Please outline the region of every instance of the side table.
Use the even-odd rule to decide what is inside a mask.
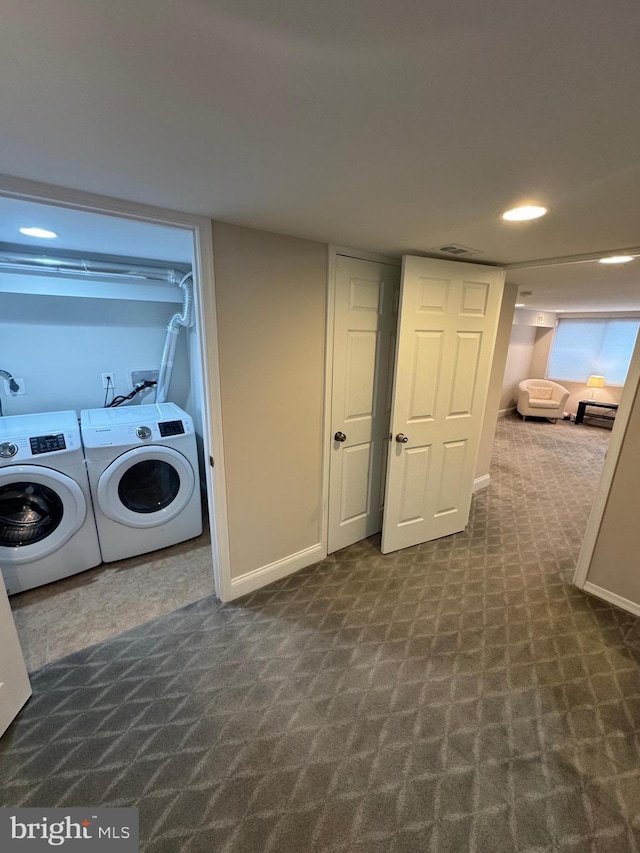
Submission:
[[[619,404],[615,403],[608,403],[591,400],[580,400],[578,406],[578,408],[575,420],[575,424],[582,424],[584,420],[585,415],[590,418],[596,418],[606,420],[615,420],[615,415]],[[586,407],[594,407],[607,410],[614,413],[610,414],[606,412],[602,413],[585,413]]]

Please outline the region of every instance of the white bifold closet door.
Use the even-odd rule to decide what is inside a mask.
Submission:
[[[482,265],[407,256],[403,258],[398,337],[393,382],[393,396],[383,524],[382,551],[386,553],[461,531],[468,523],[478,445],[482,427],[504,281],[504,270]]]
[[[400,266],[338,255],[336,262],[336,281],[329,492],[328,553],[334,552],[381,530],[384,498],[384,481],[391,402],[391,376],[397,321],[400,275]]]
[[[2,578],[0,576],[0,737],[5,732],[31,694],[31,688],[6,591]]]

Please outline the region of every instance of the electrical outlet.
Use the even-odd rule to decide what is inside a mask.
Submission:
[[[13,392],[10,387],[10,383],[7,379],[3,380],[4,386],[3,386],[5,395],[12,396],[25,395],[26,393],[25,383],[24,379],[14,378],[14,382],[19,385],[19,390]]]
[[[115,378],[113,372],[102,372],[102,385],[103,389],[115,389]]]

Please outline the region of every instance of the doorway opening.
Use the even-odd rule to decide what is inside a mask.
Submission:
[[[578,570],[574,582],[580,587],[584,586],[585,567],[588,562],[590,551],[593,547],[601,513],[606,499],[607,491],[611,483],[617,457],[623,438],[635,387],[638,383],[638,361],[640,354],[636,346],[635,365],[630,371],[624,396],[616,413],[616,428],[613,433],[608,455],[602,467],[602,472],[590,519],[585,525],[585,530],[582,549],[573,550],[572,561],[578,560]],[[528,343],[533,347],[535,337],[541,326],[544,335],[547,355],[549,350],[549,345],[553,335],[555,325],[556,307],[559,315],[563,315],[560,306],[552,303],[549,311],[537,310],[531,313],[535,315],[531,330],[533,336]],[[332,449],[328,451],[327,456],[331,457],[333,451],[347,444],[349,436],[347,430],[342,428],[340,424],[336,424],[328,418],[326,424],[326,432],[333,444]],[[388,263],[393,266],[393,259],[372,256],[365,252],[361,253],[356,251],[338,249],[334,247],[331,261],[333,267],[329,277],[335,279],[336,271],[337,257],[342,254],[355,258],[369,259],[380,264]],[[345,517],[356,523],[362,523],[365,515],[364,508],[369,508],[373,505],[361,499],[359,503],[354,500],[350,502],[344,500],[342,505],[352,509],[350,514],[345,513]],[[367,471],[367,464],[369,460],[362,451],[359,460],[354,452],[354,460],[360,464],[351,467],[363,482],[375,482]],[[637,291],[632,282],[627,291],[632,303],[624,314],[638,316],[637,299],[634,295]],[[590,257],[569,259],[581,273],[585,270],[586,261],[597,261],[596,256]],[[337,328],[334,313],[334,303],[330,294],[328,318],[330,328]],[[328,356],[327,376],[334,376],[334,388],[335,386],[335,367],[331,359],[334,354],[333,348]],[[327,519],[331,519],[332,508],[331,489],[328,487],[326,500],[327,512]],[[543,262],[539,266],[560,266],[566,264],[566,259],[558,259],[552,262]],[[330,414],[336,407],[330,403],[330,394],[331,386],[328,386],[327,397],[327,409]],[[587,376],[583,388],[571,388],[577,397],[584,396]],[[336,549],[331,545],[332,535],[330,530],[326,530],[325,534],[329,543],[328,549],[329,553]],[[593,288],[587,292],[587,299],[595,299],[598,293],[598,288]],[[589,430],[593,427],[572,424],[571,428],[577,430]],[[587,312],[587,306],[592,311],[597,311],[595,307],[584,305],[578,314]],[[567,275],[571,285],[576,277],[575,270]],[[507,266],[507,274],[511,280],[515,280],[516,273],[509,273],[511,267]],[[526,373],[531,371],[531,351],[529,354]],[[325,482],[330,481],[329,466],[327,461]],[[546,356],[541,374],[536,371],[536,375],[544,376],[546,367]],[[495,425],[495,415],[498,409],[497,401],[500,397],[499,393],[496,397],[496,408],[493,416]],[[370,377],[374,375],[373,369],[369,369],[365,374]],[[386,438],[392,437],[396,430],[389,430]],[[528,275],[536,275],[536,270],[524,271]],[[538,361],[541,357],[542,346],[538,346]],[[384,395],[384,388],[378,388],[378,394]],[[481,485],[486,485],[490,482],[488,476],[484,481]],[[553,317],[553,322],[547,323],[548,315]],[[516,402],[514,399],[511,411],[515,411]],[[502,415],[506,406],[501,400]],[[345,479],[344,475],[339,480],[341,484]],[[624,292],[624,285],[619,294]],[[556,276],[556,282],[561,276]],[[548,292],[553,292],[553,286]],[[379,511],[380,506],[374,508]],[[598,430],[601,436],[603,431]],[[326,527],[330,526],[329,520]],[[546,316],[540,317],[541,313]]]
[[[92,413],[97,416],[95,434],[103,434],[107,420],[121,429],[137,429],[138,436],[121,440],[98,441],[99,452],[114,456],[101,466],[105,469],[128,452],[152,451],[132,444],[149,441],[165,455],[175,454],[175,465],[163,459],[133,460],[120,482],[123,487],[107,497],[113,507],[135,499],[130,520],[113,516],[110,533],[102,533],[106,563],[97,558],[48,584],[39,564],[23,560],[21,568],[6,570],[13,611],[30,670],[225,587],[220,574],[225,564],[224,486],[215,340],[215,311],[213,307],[211,229],[210,221],[10,180],[0,185],[1,241],[6,258],[0,273],[4,309],[0,367],[12,376],[0,387],[3,409],[1,423],[12,430],[55,412]],[[163,368],[169,320],[185,311],[184,288],[177,286],[191,272],[190,320],[179,331],[169,356],[167,404],[155,405],[156,381]],[[20,226],[47,225],[57,238],[32,238],[19,232]],[[85,496],[87,519],[98,505],[98,475]],[[118,529],[131,538],[118,554],[108,548],[120,538]],[[29,440],[58,430],[43,424]],[[45,453],[36,460],[52,467],[59,463]],[[217,456],[216,479],[210,465]],[[144,411],[143,423],[132,422]]]
[[[565,411],[561,429],[570,443],[598,443],[600,447],[597,463],[591,470],[590,480],[585,486],[586,493],[593,494],[590,516],[586,521],[580,549],[573,556],[567,579],[587,590],[586,578],[638,384],[640,351],[636,339],[635,352],[630,327],[640,319],[640,303],[638,299],[637,272],[598,263],[601,253],[572,258],[560,258],[507,266],[507,280],[518,292],[509,348],[502,385],[499,416],[516,419],[519,408],[531,413],[525,402],[519,407],[519,386],[522,381],[551,380],[560,383],[566,390]],[[553,425],[538,418],[540,434]]]

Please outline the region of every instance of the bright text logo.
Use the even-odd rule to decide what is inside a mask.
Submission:
[[[53,848],[62,848],[70,853],[89,853],[94,850],[98,853],[138,853],[138,810],[123,808],[66,809],[50,808],[40,809],[34,808],[16,809],[0,808],[0,849],[5,853],[35,853]]]

